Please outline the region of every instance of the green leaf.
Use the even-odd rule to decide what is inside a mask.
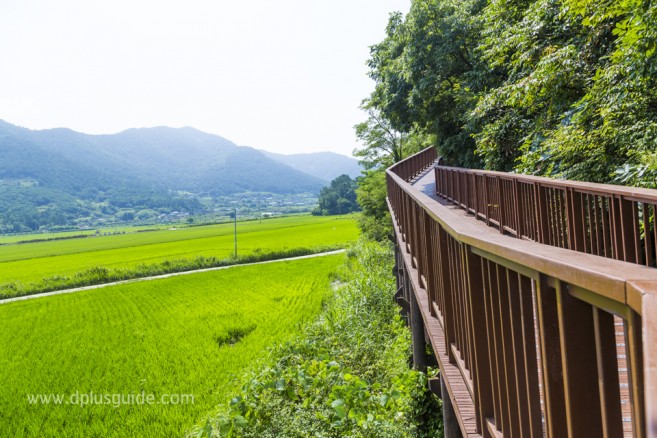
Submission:
[[[239,415],[238,415],[234,417],[234,424],[240,427],[243,427],[247,425],[248,423],[248,421],[243,416]]]
[[[228,438],[232,436],[233,431],[233,427],[232,423],[228,422],[223,424],[220,427],[220,435],[222,438],[224,437]]]
[[[209,421],[206,421],[206,422],[202,429],[200,429],[197,435],[197,438],[206,438],[204,437],[210,438],[212,437],[213,429],[213,428]]]

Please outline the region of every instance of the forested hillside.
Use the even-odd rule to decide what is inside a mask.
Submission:
[[[42,179],[41,175],[57,171],[57,184],[81,184],[73,181],[89,174],[95,181],[109,175],[113,178],[124,178],[130,181],[144,182],[154,187],[166,190],[186,190],[207,193],[232,193],[239,190],[269,190],[281,193],[300,191],[318,190],[323,184],[321,180],[300,172],[268,158],[261,152],[251,148],[238,146],[222,137],[202,132],[192,128],[170,128],[166,127],[131,129],[112,135],[89,135],[62,128],[38,131],[34,131],[2,123],[0,129],[3,150],[15,150],[15,154],[0,161],[0,175],[5,176],[23,177],[28,174],[32,177]],[[235,180],[235,170],[242,176]],[[272,179],[278,181],[274,187],[271,183]],[[30,161],[35,154],[38,159]],[[80,174],[81,168],[88,169]],[[29,166],[29,172],[23,171]]]
[[[580,180],[657,187],[657,65],[655,54],[657,39],[657,5],[638,0],[501,0],[493,2],[482,0],[414,0],[407,16],[395,12],[391,15],[384,40],[372,47],[368,66],[377,87],[362,104],[369,118],[355,128],[364,145],[357,153],[374,169],[362,184],[358,195],[362,202],[380,198],[380,169],[427,145],[436,145],[448,164]],[[384,217],[384,206],[379,200],[374,213]]]
[[[204,207],[198,200],[203,197],[215,197],[250,191],[281,194],[294,193],[317,193],[324,184],[322,180],[272,160],[256,149],[237,146],[226,139],[190,128],[175,129],[163,127],[144,129],[132,129],[113,135],[88,135],[65,129],[34,131],[0,121],[0,233],[36,230],[43,226],[51,229],[92,222],[104,217],[113,220],[155,219],[160,215],[175,212],[190,214],[199,213]]]

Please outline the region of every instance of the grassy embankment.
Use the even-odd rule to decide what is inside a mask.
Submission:
[[[226,224],[138,233],[0,246],[0,298],[4,298],[146,276],[240,263],[309,254],[344,247],[357,238],[358,231],[353,217],[338,218],[332,217],[295,216],[238,224],[238,259],[234,260],[233,224]]]
[[[297,331],[301,323],[314,320],[330,292],[328,286],[344,255],[245,267],[132,284],[0,305],[0,377],[1,435],[17,437],[28,436],[110,437],[115,436],[181,436],[238,387],[235,377],[262,357],[267,346],[284,341]],[[182,404],[122,404],[115,407],[115,398],[109,404],[79,405],[90,393],[105,396],[119,394],[126,401],[130,394],[152,395],[158,403],[163,395],[192,394],[194,402]],[[61,394],[64,398],[62,404],[29,403],[27,394]]]
[[[318,321],[306,327],[303,333],[287,344],[271,349],[265,366],[253,370],[242,378],[244,384],[229,403],[227,399],[208,420],[199,424],[192,435],[199,437],[253,437],[261,438],[313,436],[336,437],[442,437],[440,402],[428,392],[426,375],[409,369],[410,334],[398,314],[399,309],[391,298],[395,292],[394,278],[390,275],[393,257],[388,249],[377,244],[361,242],[348,252],[349,264],[340,271],[340,278],[347,283],[337,291]]]

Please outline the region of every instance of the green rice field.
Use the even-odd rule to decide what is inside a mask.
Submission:
[[[6,235],[0,235],[0,245],[35,242],[42,241],[67,239],[85,236],[95,236],[97,233],[101,235],[106,234],[117,234],[134,232],[148,230],[156,230],[162,228],[158,226],[144,226],[140,227],[123,226],[119,227],[103,228],[56,232],[42,232],[26,234]]]
[[[116,436],[180,436],[198,423],[236,387],[236,376],[263,356],[265,347],[286,340],[296,332],[300,324],[313,320],[322,308],[322,303],[330,294],[329,286],[343,255],[251,266],[143,282],[10,303],[0,305],[0,382],[0,435],[16,437],[29,436],[109,437]],[[284,233],[282,225],[277,232],[254,229],[250,247],[254,248],[268,244],[292,245],[295,232]],[[348,228],[348,221],[327,221],[304,225],[328,236],[333,229]],[[167,243],[155,240],[150,245],[157,256],[166,253],[159,245],[203,245],[203,240],[191,238]],[[344,229],[340,233],[342,239],[351,234]],[[106,253],[114,250],[107,248],[97,252]],[[214,245],[220,246],[221,239],[217,237]],[[119,248],[122,241],[112,240]],[[138,259],[137,253],[125,252]],[[203,246],[209,251],[213,245]]]
[[[7,297],[21,293],[13,293],[14,289],[1,287],[11,282],[24,284],[48,281],[66,286],[68,277],[91,270],[134,269],[148,273],[148,266],[182,260],[190,261],[200,257],[229,258],[234,252],[233,223],[207,226],[143,232],[65,240],[58,240],[0,246],[0,288],[3,296]],[[305,215],[238,223],[238,256],[247,256],[273,252],[286,253],[300,248],[323,250],[341,248],[356,240],[358,233],[357,226],[353,217],[336,218]]]

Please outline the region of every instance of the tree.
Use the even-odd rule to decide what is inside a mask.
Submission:
[[[361,232],[367,237],[374,240],[383,240],[392,231],[390,217],[387,210],[386,195],[385,169],[398,162],[410,155],[433,144],[434,140],[433,136],[423,135],[415,131],[404,133],[397,131],[381,112],[374,108],[370,102],[366,101],[361,107],[367,111],[368,120],[355,126],[357,138],[365,145],[354,150],[353,155],[358,157],[365,170],[362,177],[358,178],[357,199],[364,213],[358,219]]]
[[[619,182],[655,186],[657,182],[641,181],[642,175],[657,175],[657,4],[638,0],[412,0],[410,11],[405,17],[398,13],[391,14],[384,40],[371,48],[370,74],[376,85],[367,102],[367,109],[376,114],[379,126],[389,126],[407,138],[411,135],[432,136],[446,164],[601,182]]]
[[[479,13],[486,3],[482,0],[414,0],[405,19],[398,13],[391,14],[385,39],[371,48],[369,76],[376,82],[375,89],[369,98],[369,105],[380,113],[391,127],[407,135],[432,136],[442,156],[452,165],[481,167],[481,160],[473,154],[475,143],[464,117],[475,107],[479,91],[489,87],[495,76],[484,74],[487,67],[482,61],[477,48],[481,38],[482,25]]]
[[[348,175],[343,174],[333,180],[330,185],[321,189],[319,200],[319,205],[312,213],[316,215],[339,215],[346,214],[361,210],[356,200],[356,194],[355,192],[357,185],[356,181],[351,179]]]
[[[359,182],[357,192],[357,199],[362,209],[362,213],[357,220],[362,233],[369,239],[373,240],[382,241],[392,232],[391,218],[387,208],[386,199],[386,177],[385,172],[378,170],[368,170],[363,177],[359,178]]]
[[[355,125],[356,137],[363,143],[363,147],[355,149],[353,153],[355,157],[360,158],[360,161],[366,169],[378,168],[385,168],[403,159],[406,154],[406,136],[404,133],[397,131],[385,117],[375,108],[370,100],[365,100],[360,107],[367,112],[368,118],[365,122]]]
[[[601,182],[612,182],[657,187],[657,4],[636,0],[412,0],[409,14],[391,13],[384,40],[372,47],[368,64],[375,89],[360,107],[367,112],[367,120],[354,128],[363,146],[353,152],[365,164],[366,172],[359,180],[358,199],[363,209],[361,227],[364,233],[380,239],[387,224],[383,169],[427,145],[434,144],[447,165],[508,171]]]

